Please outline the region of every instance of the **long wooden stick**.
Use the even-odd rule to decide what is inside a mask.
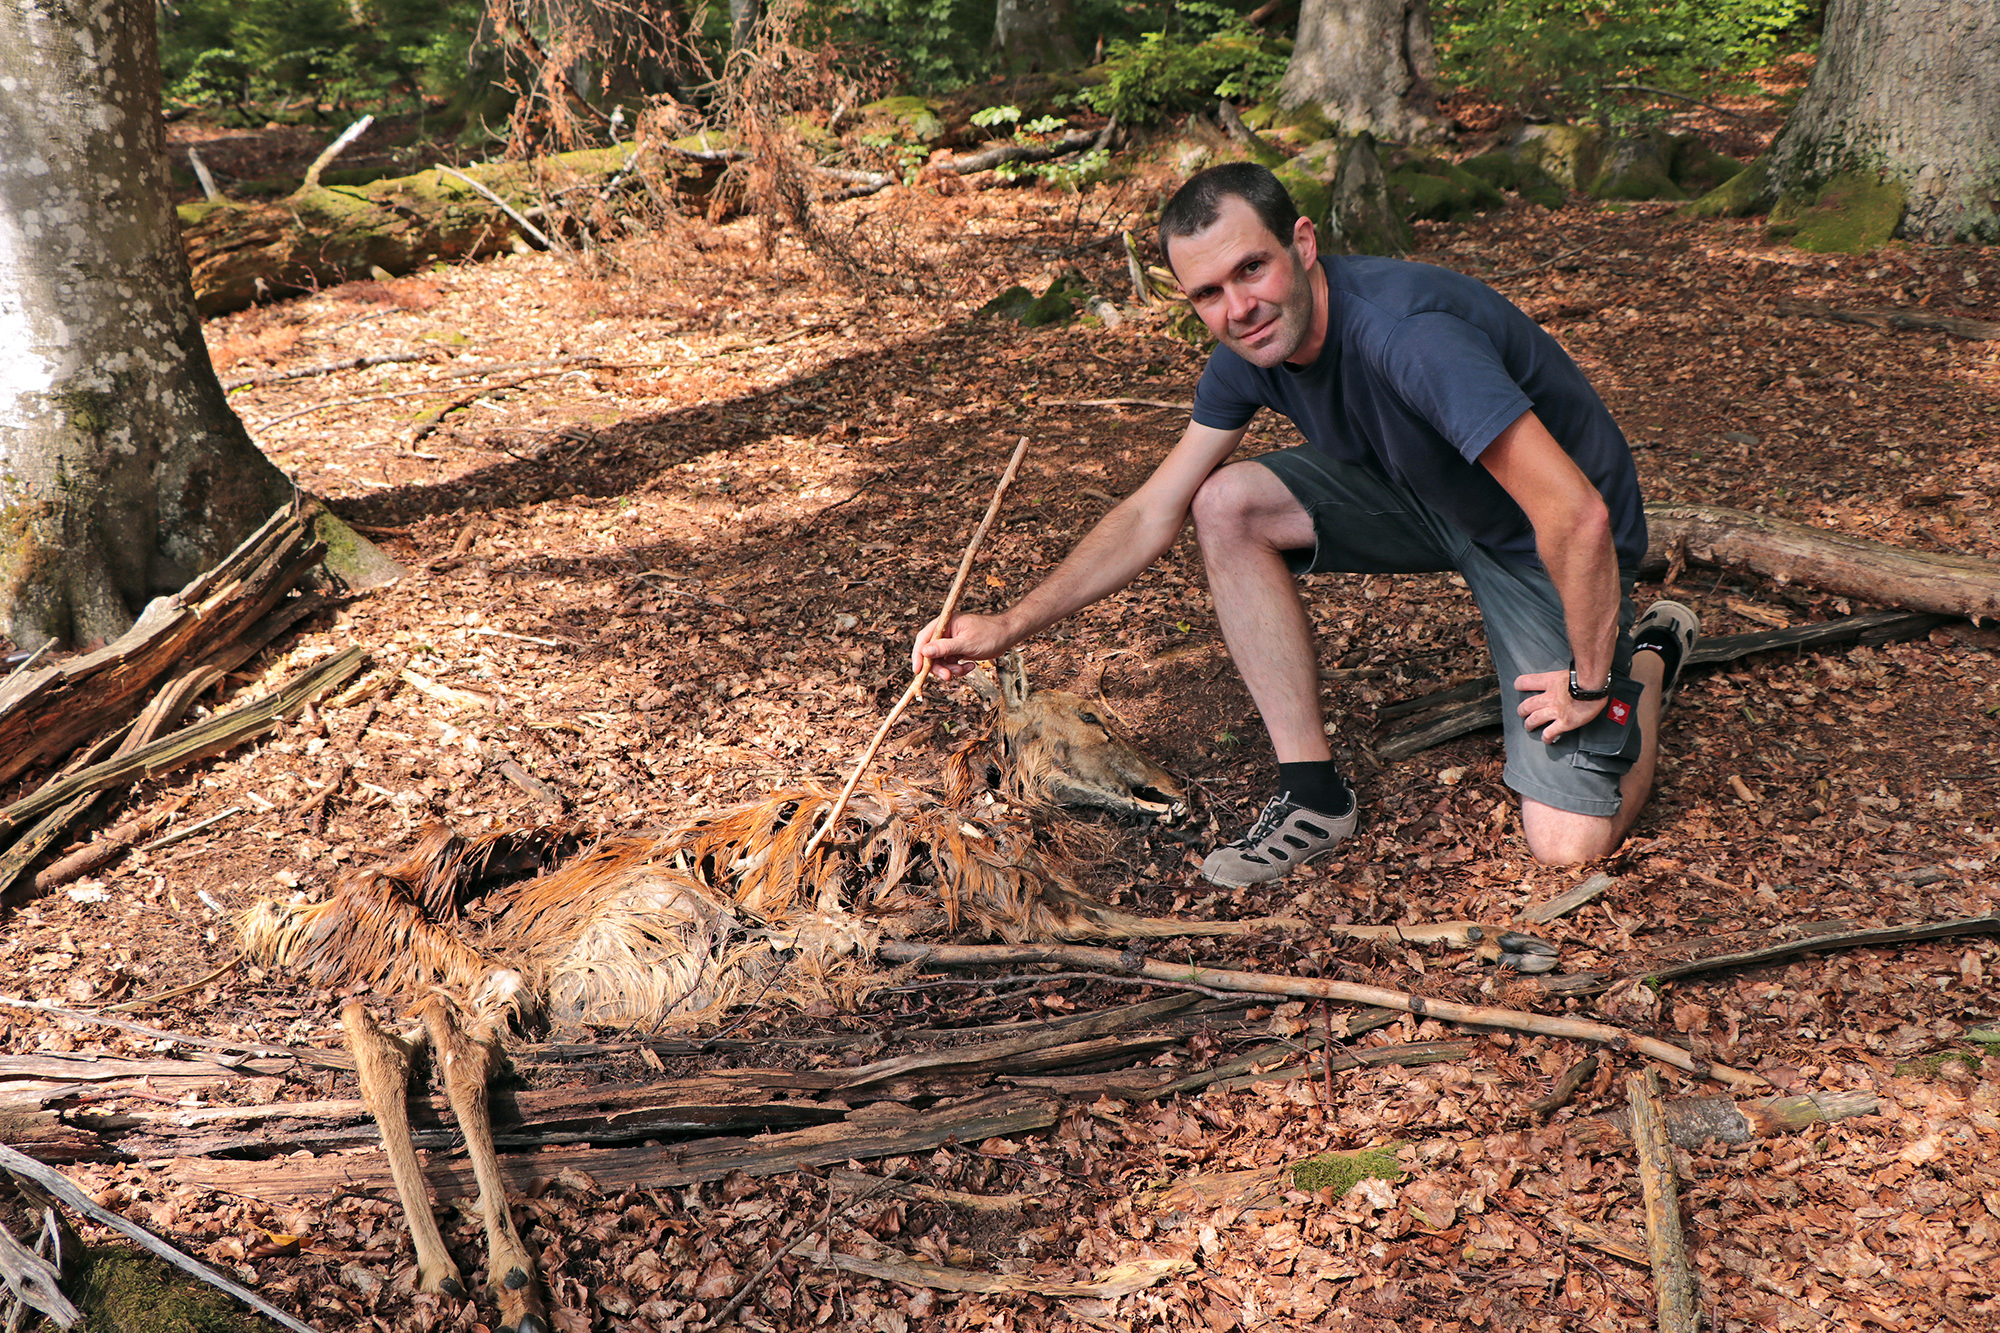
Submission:
[[[917,962],[942,967],[1009,966],[1043,962],[1173,982],[1191,982],[1220,990],[1324,999],[1377,1006],[1455,1022],[1507,1028],[1627,1047],[1674,1067],[1738,1087],[1765,1087],[1768,1082],[1756,1074],[1700,1061],[1679,1046],[1593,1021],[1436,999],[1374,986],[1312,978],[1254,973],[1143,959],[1138,967],[1131,966],[1126,955],[1111,949],[1061,945],[924,945],[887,940],[877,949],[877,957],[892,963]]]
[[[70,1208],[104,1226],[117,1230],[141,1247],[195,1277],[218,1288],[294,1333],[317,1333],[313,1327],[293,1317],[255,1293],[162,1240],[150,1230],[97,1204],[63,1173],[9,1147],[0,1144],[0,1167],[29,1179]]]
[[[1698,1305],[1681,1222],[1676,1180],[1656,1071],[1649,1069],[1628,1076],[1626,1083],[1630,1109],[1632,1139],[1642,1187],[1647,1225],[1647,1238],[1655,1285],[1658,1326],[1661,1333],[1695,1333],[1699,1325]]]
[[[892,727],[910,703],[920,697],[927,672],[919,670],[874,735],[820,828],[816,831],[800,853],[799,864],[805,866],[821,841],[835,825],[857,785]],[[977,553],[1000,508],[1004,496],[1015,477],[1028,445],[1028,437],[1022,436],[1019,441],[997,485],[985,515],[971,538],[935,623],[946,625],[955,612]]]

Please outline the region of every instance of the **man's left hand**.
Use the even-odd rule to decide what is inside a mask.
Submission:
[[[1607,700],[1577,700],[1569,694],[1569,671],[1565,670],[1526,674],[1516,678],[1513,686],[1525,696],[1518,710],[1530,733],[1539,731],[1541,741],[1548,743],[1587,724],[1606,708]]]

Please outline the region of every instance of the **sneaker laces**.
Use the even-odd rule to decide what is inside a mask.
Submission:
[[[1249,850],[1266,840],[1284,821],[1297,806],[1290,800],[1289,793],[1282,793],[1269,800],[1258,818],[1248,831],[1229,845],[1233,847]]]

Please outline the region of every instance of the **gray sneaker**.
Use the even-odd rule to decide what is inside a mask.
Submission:
[[[1358,801],[1350,792],[1348,812],[1336,817],[1293,803],[1286,792],[1271,799],[1250,829],[1239,839],[1213,850],[1201,865],[1200,874],[1211,883],[1229,888],[1274,881],[1331,853],[1341,841],[1353,834],[1358,824]]]
[[[1635,652],[1645,650],[1656,652],[1662,657],[1665,669],[1661,706],[1663,711],[1671,704],[1683,670],[1700,636],[1700,619],[1692,609],[1677,602],[1662,599],[1652,604],[1637,620],[1632,631]]]

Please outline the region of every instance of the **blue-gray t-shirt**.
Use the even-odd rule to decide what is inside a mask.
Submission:
[[[1222,345],[1214,351],[1196,389],[1193,420],[1212,429],[1233,430],[1246,425],[1261,406],[1292,419],[1311,448],[1345,462],[1369,466],[1407,487],[1478,543],[1502,555],[1538,564],[1533,529],[1521,508],[1476,459],[1502,430],[1531,409],[1605,498],[1620,566],[1635,569],[1647,550],[1645,518],[1630,447],[1599,396],[1558,341],[1497,292],[1473,278],[1429,264],[1366,256],[1323,257],[1329,288],[1329,325],[1321,354],[1309,367],[1259,369]]]

